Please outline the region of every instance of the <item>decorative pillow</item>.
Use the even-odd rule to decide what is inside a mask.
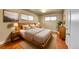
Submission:
[[[39,28],[40,27],[39,24],[36,24],[36,27]]]
[[[32,28],[28,25],[22,25],[22,26],[24,30]]]
[[[36,28],[35,24],[30,24],[31,28]]]
[[[40,27],[40,23],[37,23],[36,26],[38,29]]]

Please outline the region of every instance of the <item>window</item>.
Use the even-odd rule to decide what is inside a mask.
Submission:
[[[28,16],[23,14],[21,14],[21,19],[26,20],[28,20]]]
[[[33,20],[33,16],[28,16],[29,21],[30,20]]]
[[[56,17],[51,17],[51,20],[56,20],[58,18]]]
[[[26,20],[33,20],[33,16],[32,16],[21,14],[21,19]]]
[[[57,17],[53,16],[48,16],[50,17],[45,17],[45,21],[52,21],[57,19]]]
[[[50,17],[45,17],[45,21],[49,21],[50,19]]]

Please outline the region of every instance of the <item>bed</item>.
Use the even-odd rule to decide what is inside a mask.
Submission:
[[[28,29],[21,29],[19,33],[21,37],[28,41],[36,46],[40,48],[45,48],[47,44],[51,38],[52,37],[51,32],[51,30],[42,28],[32,28]]]

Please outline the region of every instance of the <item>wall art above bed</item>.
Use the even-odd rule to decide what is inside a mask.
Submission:
[[[18,13],[5,10],[3,12],[3,22],[15,22],[19,20],[18,17],[19,19],[19,14]]]

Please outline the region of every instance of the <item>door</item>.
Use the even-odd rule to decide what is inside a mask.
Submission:
[[[71,12],[71,48],[75,49],[79,49],[79,9],[72,9]]]

